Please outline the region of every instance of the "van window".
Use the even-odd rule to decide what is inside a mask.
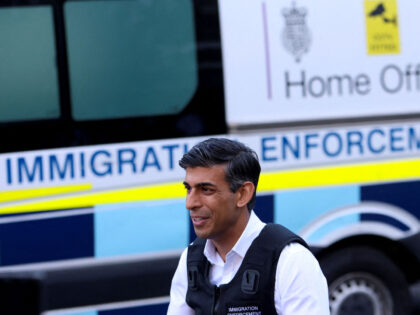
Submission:
[[[197,87],[197,67],[192,0],[161,0],[157,1],[145,0],[99,1],[67,1],[64,8],[69,64],[72,111],[73,118],[77,121],[174,114],[179,113],[191,99]]]
[[[58,83],[58,75],[56,61],[53,15],[52,6],[29,6],[25,7],[0,7],[0,122],[13,122],[27,120],[49,119],[58,118],[60,114]]]

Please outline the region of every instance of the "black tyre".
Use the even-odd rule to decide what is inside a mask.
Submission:
[[[329,285],[329,291],[331,315],[407,315],[411,314],[411,301],[408,284],[403,274],[393,261],[380,251],[373,248],[359,246],[361,247],[352,247],[336,251],[320,260],[321,265]]]

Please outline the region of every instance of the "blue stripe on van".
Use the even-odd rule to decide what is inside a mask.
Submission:
[[[272,195],[265,195],[259,196],[257,197],[255,207],[254,207],[256,215],[260,218],[263,222],[270,223],[274,222],[274,195],[270,194]]]
[[[404,209],[420,219],[420,181],[414,181],[410,182],[405,182],[385,184],[373,185],[361,186],[361,201],[375,201],[387,203]]]
[[[404,223],[400,221],[395,218],[391,217],[390,216],[376,213],[362,213],[361,216],[361,221],[381,222],[392,226],[404,232],[406,232],[410,230],[409,226],[408,226]]]
[[[280,192],[275,194],[274,205],[274,221],[283,225],[295,232],[298,233],[308,224],[320,216],[332,210],[342,207],[357,204],[360,200],[360,193],[359,186],[349,185],[351,186],[344,186],[321,188],[300,190],[286,191]]]
[[[0,254],[0,265],[4,266],[9,265],[40,262],[69,259],[87,257],[92,257],[94,253],[93,228],[93,214],[85,214],[81,215],[55,218],[11,223],[0,224],[0,237],[1,241]]]
[[[188,215],[184,205],[184,200],[177,200],[172,202],[147,202],[121,203],[117,205],[112,205],[96,206],[95,211],[95,257],[105,257],[177,249],[181,249],[186,247],[188,243]]]

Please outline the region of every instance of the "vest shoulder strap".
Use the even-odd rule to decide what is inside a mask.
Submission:
[[[188,246],[187,261],[188,290],[197,291],[199,282],[201,277],[206,277],[208,273],[209,264],[203,253],[206,242],[206,239],[197,238],[194,242]]]
[[[262,244],[266,244],[268,245],[270,241],[275,241],[275,248],[282,248],[289,244],[293,242],[297,242],[306,247],[309,248],[305,241],[300,237],[285,227],[279,224],[268,223],[265,227],[260,234],[259,240]]]
[[[187,261],[188,263],[197,262],[201,262],[203,259],[204,254],[203,256],[204,249],[206,242],[206,240],[201,238],[196,238],[193,243],[188,246],[188,250]]]
[[[307,248],[310,248],[303,239],[280,224],[276,224],[268,223],[260,233],[258,237],[254,240],[249,249],[245,257],[248,262],[254,264],[258,264],[262,263],[261,256],[268,252],[275,252],[277,257],[288,244],[295,242],[299,243]]]

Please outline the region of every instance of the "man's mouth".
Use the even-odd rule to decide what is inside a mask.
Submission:
[[[195,217],[191,217],[192,221],[194,226],[199,227],[205,224],[205,223],[208,219],[209,218],[205,217],[193,216]]]

